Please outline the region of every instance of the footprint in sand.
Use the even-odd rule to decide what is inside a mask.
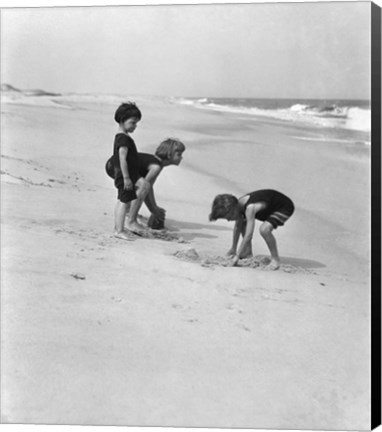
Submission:
[[[241,297],[247,295],[247,290],[245,289],[239,288],[235,290],[232,294],[232,296],[237,297]]]
[[[75,279],[80,280],[85,280],[86,278],[86,276],[84,274],[80,273],[72,273],[69,275]]]
[[[192,308],[189,306],[186,307],[180,304],[173,304],[170,306],[174,309],[185,311],[185,310],[189,310]]]
[[[239,314],[243,314],[243,312],[237,305],[233,304],[230,304],[225,308],[231,312],[235,312]]]
[[[50,178],[49,177],[48,182],[54,183],[65,184],[67,183],[64,181]]]
[[[189,306],[184,306],[180,304],[175,304],[177,303],[173,304],[172,303],[171,307],[176,310],[187,313],[187,311],[191,311],[192,308]],[[194,323],[199,322],[199,319],[194,317],[186,317],[181,320],[190,323]]]
[[[251,329],[248,327],[242,324],[240,325],[238,325],[238,327],[246,331],[247,332],[251,332]]]

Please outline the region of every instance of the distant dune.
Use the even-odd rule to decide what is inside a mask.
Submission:
[[[1,84],[1,92],[20,92],[22,91],[8,84]]]
[[[38,89],[31,89],[22,90],[15,87],[9,84],[2,84],[1,87],[1,92],[12,93],[21,93],[27,96],[61,96],[61,94],[59,93],[48,92],[44,90]]]

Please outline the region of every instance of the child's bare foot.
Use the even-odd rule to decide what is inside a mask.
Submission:
[[[126,228],[127,230],[139,235],[140,234],[146,229],[145,227],[137,222],[133,222],[135,223],[130,223],[126,224]]]
[[[251,258],[253,257],[253,253],[251,252],[246,252],[242,254],[241,257],[242,259]]]
[[[146,219],[143,215],[139,214],[137,216],[137,220],[140,222],[138,222],[139,224],[144,226],[143,223],[144,225],[147,221],[147,217]]]
[[[266,266],[266,270],[274,271],[279,269],[280,265],[280,263],[279,261],[275,259],[271,259],[271,262]]]
[[[131,241],[135,240],[130,236],[129,235],[126,231],[121,231],[123,232],[114,232],[114,237],[118,238],[119,239],[130,241]]]

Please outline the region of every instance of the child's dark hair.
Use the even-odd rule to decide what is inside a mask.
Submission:
[[[173,138],[169,138],[161,142],[157,149],[156,148],[155,155],[157,156],[163,160],[172,160],[175,152],[179,152],[183,153],[185,150],[185,146],[179,139]]]
[[[120,124],[124,122],[130,118],[135,118],[139,120],[141,120],[142,116],[141,112],[137,106],[134,102],[128,102],[126,103],[122,103],[117,109],[114,116],[115,121]]]
[[[215,221],[220,218],[226,218],[234,209],[238,205],[238,200],[235,196],[228,194],[222,194],[216,196],[212,204],[212,208],[209,217],[209,221]]]

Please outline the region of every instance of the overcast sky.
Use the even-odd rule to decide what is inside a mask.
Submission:
[[[315,3],[288,3],[212,5],[88,7],[22,8],[2,10],[1,47],[2,72],[1,81],[22,89],[42,89],[58,92],[79,92],[185,96],[305,98],[353,98],[370,99],[370,2],[319,2]]]

